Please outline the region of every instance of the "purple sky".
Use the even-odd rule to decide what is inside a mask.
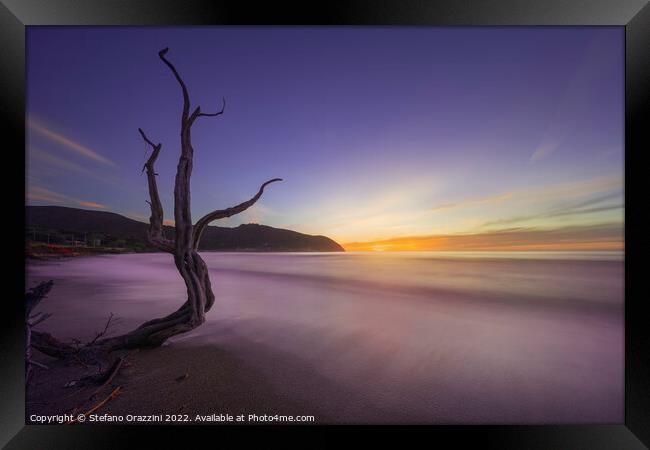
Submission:
[[[156,52],[170,46],[168,56],[187,82],[192,102],[207,111],[220,109],[222,95],[228,101],[224,116],[200,119],[193,128],[195,167],[191,184],[194,220],[212,209],[227,207],[249,198],[264,180],[281,176],[286,182],[271,185],[260,203],[242,215],[214,224],[231,226],[251,221],[335,238],[342,243],[445,234],[476,233],[515,228],[538,229],[606,225],[620,237],[623,221],[623,28],[606,27],[470,28],[332,27],[310,28],[249,27],[145,28],[96,27],[29,27],[27,35],[28,203],[102,208],[146,221],[148,214],[146,179],[140,173],[146,150],[136,128],[142,127],[153,141],[164,144],[157,169],[166,218],[173,218],[171,197],[178,154],[181,96],[178,85]]]

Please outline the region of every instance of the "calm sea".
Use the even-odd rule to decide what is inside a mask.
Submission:
[[[174,338],[174,345],[217,345],[246,359],[246,346],[257,345],[268,349],[269,360],[247,360],[287,394],[323,401],[333,401],[318,397],[306,380],[297,379],[288,385],[276,374],[283,358],[291,358],[352,395],[338,404],[342,417],[374,420],[370,408],[401,421],[448,423],[552,423],[623,422],[623,345],[624,260],[622,252],[425,252],[409,253],[204,253],[217,299],[203,326],[189,334]],[[31,263],[28,283],[54,278],[56,286],[41,308],[56,314],[42,326],[69,338],[93,337],[111,311],[121,318],[113,332],[124,331],[148,319],[171,312],[185,300],[184,286],[168,254],[130,254],[78,258],[53,262]],[[372,406],[363,411],[354,408],[355,397]]]

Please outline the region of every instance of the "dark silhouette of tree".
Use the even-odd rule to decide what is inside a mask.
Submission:
[[[191,128],[200,117],[215,117],[224,113],[225,98],[221,110],[213,113],[203,113],[199,105],[191,112],[190,97],[185,83],[175,67],[166,57],[169,49],[165,48],[159,52],[160,59],[171,71],[181,88],[183,100],[183,107],[181,115],[181,150],[175,178],[174,202],[175,235],[173,240],[166,238],[163,231],[163,209],[156,182],[155,163],[163,146],[159,143],[154,145],[142,129],[138,129],[141,136],[153,151],[142,169],[147,175],[151,214],[149,221],[148,240],[159,249],[172,255],[178,271],[185,283],[187,291],[187,299],[178,310],[166,316],[148,321],[126,334],[98,339],[81,347],[65,344],[48,334],[31,330],[31,346],[48,355],[60,358],[77,358],[83,361],[93,361],[114,350],[142,347],[156,347],[172,336],[187,332],[201,325],[215,301],[207,266],[197,251],[204,228],[212,221],[238,214],[253,205],[262,195],[266,186],[281,179],[275,178],[263,183],[256,194],[250,200],[226,209],[212,211],[193,224],[191,216],[190,185],[193,163],[193,149],[191,139]]]

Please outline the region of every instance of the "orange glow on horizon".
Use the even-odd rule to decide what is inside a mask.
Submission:
[[[537,231],[533,230],[451,235],[425,236],[412,236],[364,242],[356,242],[341,244],[346,251],[393,252],[398,251],[559,251],[624,250],[624,243],[621,232],[620,237],[611,230],[595,230],[588,229],[583,232],[578,227],[568,230],[545,230]]]
[[[358,251],[379,252],[425,251],[585,251],[624,250],[624,242],[598,242],[568,243],[526,244],[507,246],[494,246],[490,245],[480,246],[466,246],[458,247],[446,245],[438,247],[423,245],[413,242],[393,242],[389,243],[383,242],[357,242],[351,243],[341,244],[345,251],[352,252]]]

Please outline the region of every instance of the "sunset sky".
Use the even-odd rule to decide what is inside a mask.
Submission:
[[[242,214],[212,225],[231,226],[252,222],[332,237],[348,250],[602,250],[623,248],[624,31],[621,27],[403,28],[326,27],[313,28],[239,27],[219,28],[27,27],[27,202],[34,205],[57,205],[116,212],[138,220],[148,221],[146,177],[140,173],[148,151],[136,129],[141,126],[153,141],[164,144],[156,168],[167,221],[173,219],[172,192],[179,147],[181,92],[169,69],[158,59],[158,50],[170,46],[168,56],[187,82],[193,104],[207,111],[219,110],[224,96],[228,105],[223,116],[200,118],[193,127],[194,161],[192,200],[194,221],[213,209],[231,206],[251,197],[263,181],[279,176],[286,181],[271,185],[260,202]]]

